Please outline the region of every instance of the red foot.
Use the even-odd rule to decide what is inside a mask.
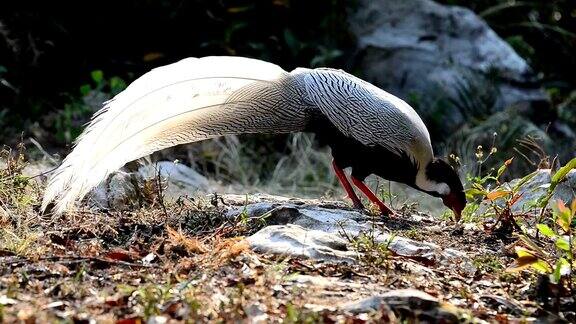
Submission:
[[[364,209],[364,207],[357,195],[355,193],[352,187],[348,181],[344,172],[341,168],[337,166],[336,162],[333,159],[332,164],[332,165],[339,180],[342,186],[345,190],[348,196],[352,201],[353,203],[353,207],[356,209]]]
[[[369,200],[375,204],[384,215],[393,216],[395,215],[394,211],[393,211],[382,202],[365,184],[361,181],[352,176],[351,178],[353,183],[366,195]]]

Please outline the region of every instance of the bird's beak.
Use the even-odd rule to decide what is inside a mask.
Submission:
[[[460,221],[461,217],[462,209],[463,211],[464,207],[459,201],[457,197],[454,193],[451,193],[446,196],[442,197],[443,202],[445,206],[446,206],[452,210],[454,214],[456,222]]]
[[[453,213],[454,213],[456,223],[457,222],[459,222],[461,218],[461,210],[455,209],[457,208],[452,208]]]

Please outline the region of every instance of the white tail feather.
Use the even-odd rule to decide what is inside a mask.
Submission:
[[[191,58],[153,70],[132,83],[128,88],[111,100],[99,111],[76,142],[74,150],[67,156],[50,180],[42,204],[43,211],[51,202],[55,202],[54,213],[62,213],[83,197],[110,174],[129,162],[161,149],[184,143],[192,142],[227,134],[236,134],[250,132],[288,132],[303,129],[305,122],[305,113],[298,109],[289,110],[285,107],[298,108],[281,93],[285,87],[276,86],[288,79],[288,74],[276,65],[256,60],[237,57],[208,57],[200,59]],[[282,112],[278,114],[270,114],[270,109],[277,110],[281,108]]]

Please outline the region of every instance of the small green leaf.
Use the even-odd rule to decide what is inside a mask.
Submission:
[[[470,198],[473,198],[477,196],[481,196],[483,197],[488,193],[484,190],[480,190],[476,188],[471,188],[466,190],[466,196]]]
[[[491,175],[488,175],[484,177],[478,181],[483,184],[484,183],[489,180],[493,180],[495,181],[499,180],[495,177]]]
[[[503,165],[498,169],[496,178],[500,178],[500,177],[507,168],[512,162],[514,158],[513,157],[505,161]]]
[[[548,189],[548,193],[546,196],[542,196],[539,200],[541,209],[547,207],[548,202],[551,198],[556,187],[560,181],[562,181],[569,171],[576,168],[576,158],[574,158],[567,163],[567,164],[562,167],[553,175]]]
[[[554,271],[552,275],[550,275],[551,282],[555,284],[559,283],[561,278],[561,266],[560,262],[557,262],[555,266],[555,267]]]
[[[118,77],[111,77],[109,81],[110,87],[112,94],[116,95],[117,94],[124,90],[126,88],[126,84],[125,81]]]
[[[515,250],[519,258],[527,256],[530,256],[534,257],[534,252],[521,247],[517,247],[519,246],[515,247]]]
[[[576,158],[571,159],[567,164],[562,167],[552,176],[551,183],[554,188],[559,182],[563,180],[570,170],[575,169],[576,169]]]
[[[472,188],[473,188],[480,191],[485,192],[487,192],[484,187],[480,184],[476,182],[472,184]]]
[[[562,238],[558,238],[555,243],[556,247],[564,251],[570,251],[570,247],[569,243],[566,239]]]
[[[501,175],[506,169],[506,165],[505,164],[503,165],[499,168],[497,172],[497,176],[496,176],[498,179]]]
[[[556,235],[554,232],[548,225],[544,224],[537,224],[536,226],[540,232],[541,233],[545,236],[551,238],[555,237]]]
[[[555,284],[559,283],[563,275],[564,276],[570,274],[571,270],[570,267],[570,263],[564,258],[560,258],[556,263],[554,268],[554,272],[550,275],[551,282]]]
[[[92,90],[90,85],[86,84],[85,84],[80,87],[80,92],[82,95],[83,96],[87,96],[90,92]]]
[[[95,70],[91,72],[91,77],[94,82],[98,85],[100,85],[103,81],[103,71],[99,70]]]
[[[537,271],[543,273],[550,273],[554,270],[544,261],[539,259],[537,262],[531,264],[531,267]]]

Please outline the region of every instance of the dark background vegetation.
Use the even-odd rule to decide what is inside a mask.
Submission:
[[[272,61],[290,69],[300,66],[319,65],[339,65],[337,49],[351,50],[351,42],[347,41],[344,1],[337,0],[307,1],[214,1],[210,0],[190,1],[105,1],[96,3],[74,2],[38,2],[32,6],[24,0],[20,6],[0,10],[0,76],[3,80],[1,88],[0,124],[18,131],[28,130],[34,122],[44,129],[55,131],[53,120],[45,119],[50,113],[59,111],[83,94],[79,89],[83,84],[92,84],[91,71],[102,70],[105,78],[117,76],[128,82],[154,67],[176,61],[189,56],[224,55],[240,55]],[[74,116],[83,122],[86,116]]]
[[[116,1],[105,0],[96,2],[68,1],[23,1],[1,4],[0,13],[0,141],[12,145],[24,138],[34,137],[51,151],[66,149],[101,102],[122,90],[126,84],[151,68],[191,56],[222,55],[238,55],[258,58],[276,63],[288,70],[300,66],[329,66],[345,69],[361,76],[361,72],[354,65],[354,59],[358,54],[346,23],[347,12],[354,9],[355,1],[333,0],[264,0],[260,1],[166,0],[138,0]],[[576,126],[575,100],[576,94],[576,1],[443,0],[439,2],[469,7],[483,17],[499,35],[508,41],[533,67],[552,100],[553,114],[550,121],[560,118],[568,125]],[[275,149],[282,144],[282,140],[271,141],[258,139],[254,146]]]

